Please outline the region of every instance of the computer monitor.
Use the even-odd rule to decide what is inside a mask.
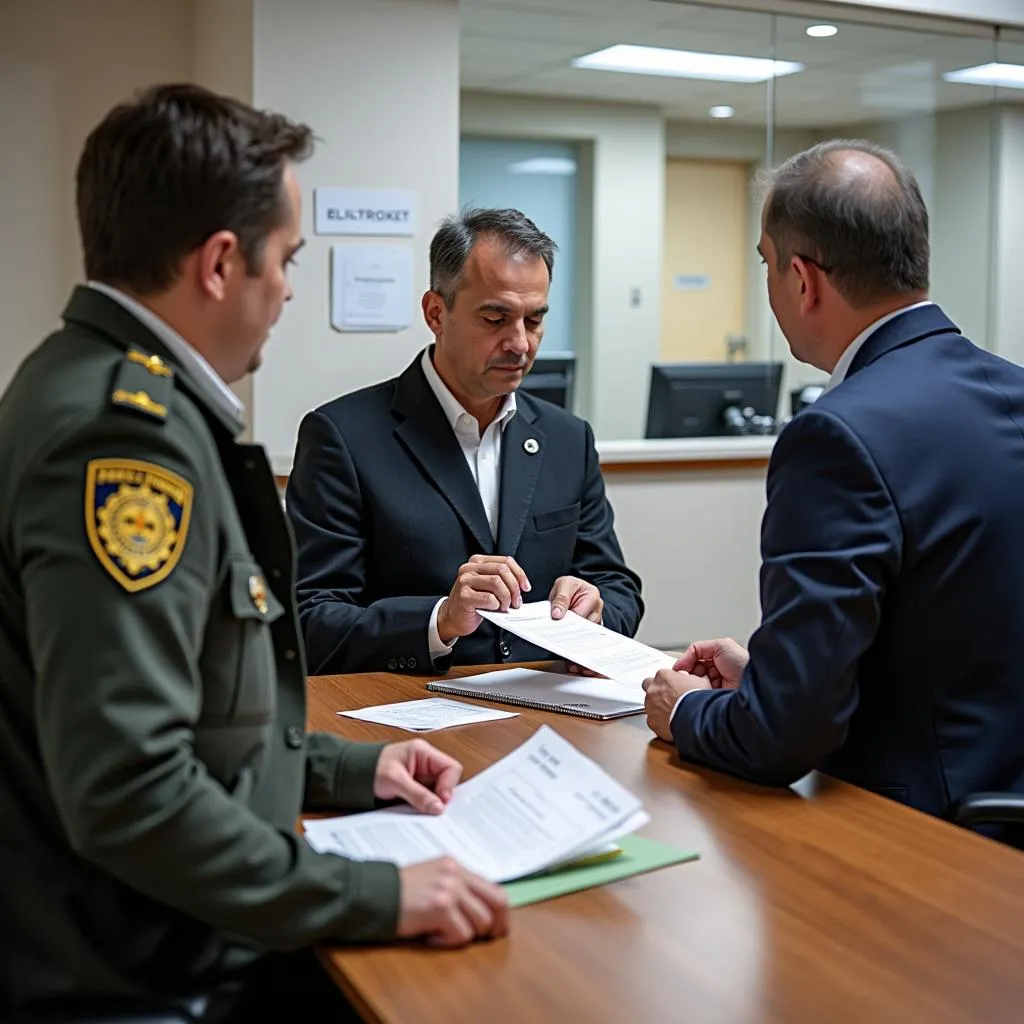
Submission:
[[[647,438],[705,437],[755,432],[743,429],[741,421],[744,410],[752,409],[758,417],[776,418],[783,363],[743,363],[723,364],[703,363],[667,363],[652,365],[646,434]]]
[[[571,411],[572,407],[575,364],[575,356],[537,356],[533,366],[520,385],[520,390],[526,391],[532,396],[545,400]]]

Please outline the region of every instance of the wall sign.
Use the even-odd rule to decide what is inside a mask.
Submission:
[[[711,282],[709,275],[701,274],[685,273],[687,274],[675,274],[673,281],[673,286],[675,291],[690,292],[709,291]]]
[[[413,310],[413,262],[411,249],[400,246],[340,244],[331,246],[331,326],[340,331],[385,332],[398,331],[410,326]]]
[[[413,236],[416,230],[417,196],[412,190],[396,189],[319,187],[314,190],[314,220],[316,234],[395,236]]]

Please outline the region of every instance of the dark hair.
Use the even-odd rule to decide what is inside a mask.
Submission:
[[[281,181],[287,161],[305,159],[312,151],[314,137],[311,128],[191,84],[150,87],[133,100],[114,107],[88,137],[77,168],[77,210],[87,278],[150,294],[174,282],[181,260],[220,229],[235,232],[249,273],[259,273],[266,236],[285,221],[287,210]]]
[[[441,295],[449,310],[453,307],[457,291],[461,285],[464,268],[473,245],[482,237],[496,240],[503,247],[510,258],[525,256],[541,257],[548,268],[549,280],[553,274],[554,256],[557,246],[549,236],[539,230],[535,224],[520,211],[513,209],[464,209],[461,213],[446,217],[430,243],[430,288]]]
[[[886,298],[928,289],[929,279],[929,216],[915,177],[892,151],[867,141],[836,139],[819,144],[789,159],[766,177],[765,230],[775,248],[780,271],[796,255],[812,261],[826,271],[840,294],[855,308]],[[882,162],[888,170],[866,171],[843,160],[843,154],[864,153]]]

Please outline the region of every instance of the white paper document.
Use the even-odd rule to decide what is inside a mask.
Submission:
[[[676,658],[586,619],[571,611],[558,620],[552,619],[550,601],[528,603],[504,613],[478,610],[478,614],[501,628],[568,660],[623,684],[640,687],[644,679],[652,676],[661,668],[673,668]]]
[[[515,717],[517,713],[500,711],[443,698],[426,699],[369,707],[356,710],[337,712],[341,716],[396,727],[411,731],[429,731],[470,724],[474,724]]]
[[[407,809],[373,811],[344,817],[307,821],[305,827],[307,841],[317,850],[360,860],[385,860],[403,867],[446,855],[490,881],[501,882],[529,875],[579,856],[642,827],[649,819],[639,800],[549,727],[543,726],[522,746],[457,788],[446,810],[439,816],[422,815]]]

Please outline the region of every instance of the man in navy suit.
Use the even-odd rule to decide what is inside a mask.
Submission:
[[[542,336],[555,249],[553,242],[517,210],[480,210],[446,219],[430,248],[431,287],[422,300],[423,315],[436,340],[399,377],[339,398],[308,414],[302,422],[286,499],[298,546],[298,601],[311,673],[337,673],[373,670],[443,672],[451,665],[523,661],[551,655],[483,620],[477,610],[505,611],[526,601],[550,598],[556,619],[568,609],[626,635],[634,635],[643,612],[639,580],[624,564],[589,425],[553,404],[516,391],[536,356]]]
[[[928,297],[928,215],[916,182],[892,153],[867,143],[836,140],[819,145],[785,163],[770,180],[759,247],[766,266],[770,305],[796,357],[832,374],[823,395],[782,430],[771,457],[762,530],[761,621],[747,651],[731,640],[695,643],[671,669],[646,682],[648,723],[660,738],[674,742],[681,757],[758,782],[785,785],[816,768],[931,814],[942,814],[956,800],[979,789],[1024,792],[1024,369],[974,346]]]

